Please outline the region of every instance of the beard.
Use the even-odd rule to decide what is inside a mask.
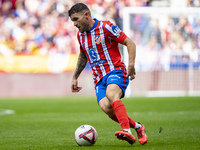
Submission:
[[[87,31],[91,30],[89,28],[89,24],[86,22],[82,23],[82,24],[79,29],[80,32],[82,33],[86,31]]]

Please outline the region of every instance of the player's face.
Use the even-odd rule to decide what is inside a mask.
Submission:
[[[70,17],[74,24],[74,26],[76,26],[79,30],[82,34],[84,31],[89,31],[90,29],[89,30],[89,25],[88,21],[87,14],[86,15],[87,12],[84,13],[73,13]]]

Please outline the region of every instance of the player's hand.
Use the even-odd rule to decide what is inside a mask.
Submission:
[[[79,92],[82,88],[83,87],[78,87],[78,83],[77,79],[73,78],[71,84],[71,91],[74,92]]]
[[[136,75],[134,64],[132,65],[129,64],[127,72],[127,79],[129,76],[130,80],[131,80],[135,79],[135,75]]]

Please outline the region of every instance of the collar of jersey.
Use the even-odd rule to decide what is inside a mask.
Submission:
[[[90,31],[87,32],[90,32],[91,31],[96,28],[96,27],[98,23],[98,21],[95,17],[94,19],[95,23],[94,24],[90,30]]]

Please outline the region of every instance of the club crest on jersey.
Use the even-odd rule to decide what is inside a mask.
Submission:
[[[101,36],[96,36],[95,39],[96,44],[100,44],[101,42]]]

